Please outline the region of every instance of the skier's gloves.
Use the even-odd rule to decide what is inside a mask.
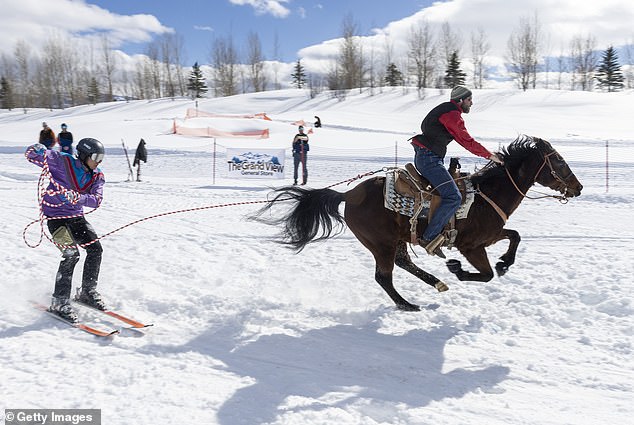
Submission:
[[[64,203],[72,205],[76,205],[81,199],[82,195],[76,192],[72,191],[66,191],[66,193],[59,193],[58,196]]]
[[[34,150],[36,154],[41,155],[45,154],[46,148],[43,144],[38,143],[29,147],[29,149],[33,149]]]

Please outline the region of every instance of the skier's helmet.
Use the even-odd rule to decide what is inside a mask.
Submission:
[[[96,139],[92,138],[82,138],[78,143],[76,148],[77,150],[77,156],[83,164],[86,164],[86,160],[89,158],[98,163],[102,161],[106,152],[102,143]]]

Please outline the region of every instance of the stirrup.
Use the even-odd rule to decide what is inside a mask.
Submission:
[[[419,242],[424,248],[429,255],[435,255],[439,257],[444,259],[446,257],[441,248],[445,240],[445,236],[441,233],[435,238],[431,241],[427,243],[423,240],[419,240]]]

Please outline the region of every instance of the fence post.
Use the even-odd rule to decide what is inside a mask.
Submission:
[[[216,151],[217,147],[216,142],[216,138],[213,138],[213,163],[212,167],[213,171],[213,176],[212,185],[215,185],[216,175]]]
[[[608,158],[609,150],[609,142],[607,139],[605,142],[606,153],[605,154],[605,160],[606,164],[605,169],[606,177],[605,175],[606,185],[606,193],[608,193],[609,189],[609,156]]]
[[[398,167],[398,140],[395,140],[395,159],[394,166],[397,167]]]

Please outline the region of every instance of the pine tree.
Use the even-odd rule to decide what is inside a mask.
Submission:
[[[612,46],[610,46],[603,53],[602,59],[598,67],[596,77],[599,83],[599,87],[606,88],[609,93],[623,89],[624,85],[623,83],[624,79],[621,71],[621,67],[618,62],[618,57],[616,52]]]
[[[0,107],[4,109],[12,110],[15,106],[12,90],[8,80],[3,76],[0,80],[0,98],[1,102]]]
[[[100,98],[100,94],[99,87],[97,81],[95,77],[92,77],[89,84],[87,91],[87,96],[89,101],[94,104],[98,103]]]
[[[299,89],[301,89],[306,82],[306,75],[303,67],[301,64],[300,60],[298,60],[294,68],[294,72],[295,73],[291,74],[292,80],[292,84],[298,88]]]
[[[460,63],[457,52],[455,50],[451,55],[449,61],[446,71],[444,79],[445,85],[450,88],[454,87],[458,85],[465,85],[466,73],[460,69]]]
[[[206,93],[208,89],[205,82],[205,79],[199,66],[197,61],[193,66],[188,81],[187,87],[192,96],[193,99],[202,98],[202,95]]]
[[[390,63],[388,66],[386,71],[385,82],[388,86],[400,86],[403,82],[403,75],[398,69],[394,63]]]

